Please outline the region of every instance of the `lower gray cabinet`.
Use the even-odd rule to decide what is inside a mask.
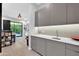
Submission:
[[[31,39],[31,48],[40,54],[46,56],[66,56],[64,55],[69,56],[79,56],[79,46],[72,45],[68,44],[64,44],[63,42],[58,42],[56,41],[43,38],[32,36]]]
[[[32,36],[31,37],[31,48],[36,51],[37,51],[37,41],[36,37]]]
[[[58,42],[51,40],[38,37],[36,37],[32,36],[31,39],[31,43],[32,49],[39,53],[41,53],[39,54],[46,56],[44,55],[49,56],[64,56],[65,54],[65,44],[60,42]]]
[[[47,54],[46,52],[47,56],[65,56],[65,44],[60,42],[58,42],[51,40],[47,40],[47,52],[46,50]]]
[[[37,41],[37,52],[38,52],[42,55],[46,55],[46,39],[42,38],[38,38]]]
[[[71,49],[66,49],[66,56],[79,56],[79,52],[76,51]]]
[[[32,36],[31,39],[31,48],[35,51],[42,55],[43,55],[47,54],[45,53],[46,51],[45,48],[46,50],[45,46],[46,48],[45,43],[46,45],[45,40],[44,38],[36,37]]]
[[[66,56],[79,56],[79,46],[70,45],[66,44]]]

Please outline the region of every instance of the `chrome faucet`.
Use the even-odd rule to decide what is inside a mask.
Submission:
[[[59,34],[58,36],[58,30],[56,30],[56,32],[57,36],[52,38],[55,39],[60,40],[59,36],[58,38]]]

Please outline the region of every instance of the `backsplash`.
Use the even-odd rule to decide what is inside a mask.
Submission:
[[[38,29],[34,31],[38,31],[38,33],[48,35],[57,36],[57,35],[61,37],[71,37],[73,35],[79,35],[79,24],[72,24],[68,25],[63,25],[51,26],[46,26],[38,27]],[[57,31],[57,32],[56,33],[56,31]]]

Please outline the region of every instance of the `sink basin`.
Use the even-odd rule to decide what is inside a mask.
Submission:
[[[60,38],[56,37],[51,38],[54,39],[60,40]]]

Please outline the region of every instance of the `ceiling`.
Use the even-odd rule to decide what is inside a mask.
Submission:
[[[33,11],[41,7],[47,3],[3,3],[2,6],[2,16],[10,18],[12,18],[10,17],[16,18],[20,12],[21,14],[24,18],[25,18],[29,17],[29,19],[31,14],[32,16]]]
[[[31,4],[37,8],[39,8],[48,3],[33,3]]]

